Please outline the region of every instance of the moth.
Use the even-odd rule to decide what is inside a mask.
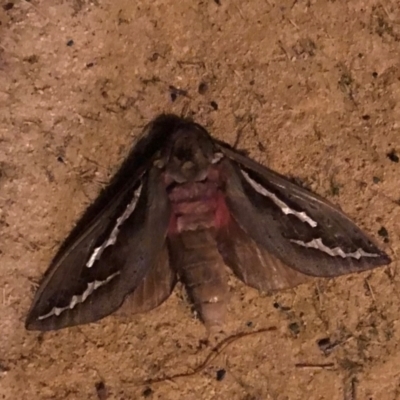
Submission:
[[[211,329],[222,325],[228,301],[227,266],[247,285],[266,292],[292,287],[301,283],[309,276],[330,277],[367,270],[391,262],[390,258],[343,213],[329,202],[243,155],[226,144],[212,138],[201,125],[174,115],[160,115],[151,122],[110,185],[87,211],[55,257],[38,289],[26,321],[26,329],[46,331],[97,321],[121,308],[133,313],[146,312],[156,307],[169,297],[177,281],[182,281],[192,303],[205,325]]]

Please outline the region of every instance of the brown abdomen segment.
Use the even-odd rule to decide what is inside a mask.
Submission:
[[[175,268],[178,275],[185,286],[189,297],[193,303],[201,318],[208,329],[216,328],[223,323],[226,311],[226,306],[228,298],[228,278],[226,274],[225,265],[220,254],[219,254],[212,229],[201,229],[192,231],[186,231],[181,234],[173,235],[169,237],[169,244],[172,261],[171,265]]]

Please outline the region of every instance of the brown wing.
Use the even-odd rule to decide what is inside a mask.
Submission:
[[[220,230],[217,237],[218,247],[221,254],[227,266],[231,268],[235,275],[246,284],[261,291],[268,292],[293,287],[310,280],[311,278],[289,267],[265,249],[259,246],[240,228],[236,222],[232,220],[226,228]]]
[[[342,212],[326,200],[291,182],[286,178],[236,152],[226,148],[221,148],[231,162],[226,158],[220,162],[226,180],[224,192],[227,206],[232,216],[244,231],[265,249],[287,265],[304,274],[319,277],[332,277],[371,269],[391,262],[390,258],[352,221]]]
[[[142,281],[135,291],[128,296],[121,307],[116,313],[116,315],[125,316],[149,311],[157,307],[169,297],[176,283],[176,275],[170,266],[168,250],[166,245],[165,245],[160,253],[157,261]]]

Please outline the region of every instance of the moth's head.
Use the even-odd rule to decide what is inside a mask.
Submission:
[[[165,149],[163,149],[160,157],[157,161],[158,165],[164,167],[169,180],[179,183],[191,181],[201,181],[207,178],[209,167],[218,162],[222,157],[222,155],[215,146],[209,134],[201,127],[193,123],[187,123],[178,127],[172,134]]]

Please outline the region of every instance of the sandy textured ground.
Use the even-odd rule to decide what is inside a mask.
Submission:
[[[0,13],[0,244],[0,399],[161,399],[392,400],[400,398],[400,369],[399,276],[397,272],[400,237],[400,162],[400,9],[395,1],[327,1],[227,0],[185,1],[76,0],[28,1],[2,1]],[[117,169],[144,125],[160,112],[190,113],[217,137],[248,151],[252,157],[287,175],[297,176],[309,187],[339,205],[395,259],[391,266],[354,276],[310,283],[269,297],[236,283],[225,337],[237,337],[218,353],[212,353],[212,345],[202,344],[205,329],[193,317],[179,289],[158,310],[129,319],[107,318],[99,323],[45,334],[26,332],[22,325],[36,286],[56,250],[89,203]],[[149,384],[145,381],[191,372],[212,354],[216,355],[194,374]],[[234,335],[275,326],[277,330],[240,337]],[[186,96],[172,92],[170,86],[187,91]]]

